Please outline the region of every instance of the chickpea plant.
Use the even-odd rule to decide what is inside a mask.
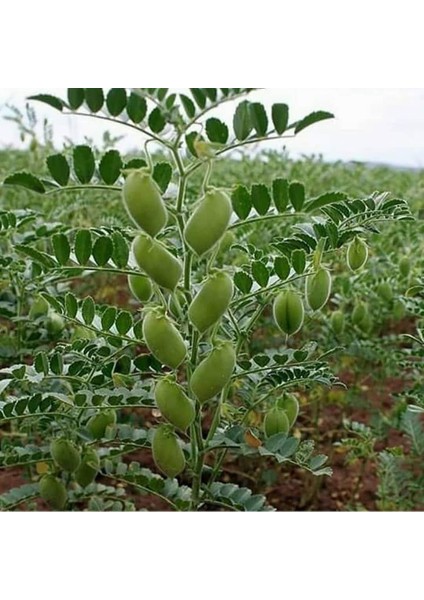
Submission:
[[[0,509],[8,510],[41,496],[53,510],[135,510],[137,494],[154,494],[175,510],[272,510],[265,497],[239,485],[219,482],[227,455],[259,456],[282,464],[297,465],[320,477],[332,475],[325,456],[314,454],[314,445],[296,427],[300,408],[297,393],[315,386],[337,383],[316,343],[303,346],[295,334],[329,302],[332,287],[331,260],[347,246],[350,269],[363,269],[369,252],[364,240],[380,221],[409,218],[407,203],[380,192],[358,200],[336,191],[308,199],[303,183],[277,178],[269,186],[260,181],[249,189],[239,181],[229,190],[212,183],[215,162],[231,151],[267,140],[290,138],[334,115],[320,111],[292,121],[287,104],[274,104],[269,114],[263,105],[246,99],[254,89],[192,88],[181,94],[165,88],[93,89],[70,88],[66,100],[43,94],[32,98],[66,114],[86,116],[120,124],[139,135],[145,147],[140,156],[127,161],[115,148],[102,155],[88,145],[80,145],[47,158],[48,177],[42,178],[22,172],[9,176],[3,183],[71,202],[74,193],[100,193],[121,204],[128,215],[127,226],[74,229],[66,223],[45,224],[39,214],[28,210],[4,211],[0,217],[5,250],[0,267],[11,293],[8,317],[15,335],[21,336],[16,362],[1,370],[0,423],[12,433],[0,451],[0,467],[26,466],[32,482],[0,495]],[[100,272],[127,278],[130,291],[141,307],[137,313],[96,303],[90,296],[79,299],[72,283]],[[255,356],[249,346],[262,315],[270,309],[281,334],[280,347]],[[273,241],[264,249],[249,243],[249,233],[274,228]],[[50,323],[45,344],[31,337],[31,323],[49,316]],[[147,409],[155,427],[134,426],[128,416],[133,409]],[[210,114],[230,100],[235,106],[232,127]],[[155,472],[130,459],[140,450],[153,457]],[[335,314],[329,327],[342,328],[340,315]],[[203,173],[202,184],[194,189],[194,175]],[[234,261],[234,252],[242,253],[245,261]]]

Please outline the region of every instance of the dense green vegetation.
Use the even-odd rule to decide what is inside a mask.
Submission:
[[[422,209],[424,173],[358,164],[326,164],[319,156],[292,160],[287,152],[247,152],[241,141],[269,134],[262,109],[254,104],[233,126],[241,148],[229,156],[215,156],[217,139],[225,147],[225,128],[216,119],[206,130],[210,145],[203,137],[185,138],[189,151],[179,148],[192,120],[176,119],[177,144],[165,145],[160,154],[119,156],[109,135],[103,147],[82,151],[69,143],[59,154],[49,139],[39,142],[30,130],[31,145],[27,151],[0,151],[0,179],[8,184],[0,190],[1,225],[0,350],[0,509],[109,510],[269,510],[418,510],[424,507],[424,432],[421,414],[423,341],[419,330],[423,304]],[[151,163],[154,182],[171,216],[151,232],[182,266],[175,290],[163,282],[170,269],[160,275],[143,261],[150,251],[139,236],[146,223],[136,227],[122,201],[123,174]],[[204,192],[216,188],[231,200],[233,215],[226,236],[217,235],[218,245],[199,258],[186,226]],[[206,297],[207,317],[192,301],[214,269],[224,270],[231,279],[210,293],[215,300],[222,293],[222,310]],[[141,266],[154,283],[140,303],[130,292],[127,277],[137,275]],[[358,238],[369,250],[366,265],[352,272],[345,256]],[[276,309],[276,297],[289,291],[301,299],[305,313],[291,332],[287,321],[295,318],[284,296]],[[159,90],[145,90],[145,97],[172,124],[176,118]],[[313,292],[306,286],[320,270],[328,274],[328,289]],[[137,124],[144,105],[133,98],[127,109]],[[84,98],[92,113],[97,112],[98,92]],[[134,262],[129,251],[136,236],[142,249]],[[160,128],[157,114],[148,120],[151,133]],[[12,173],[26,172],[37,178],[8,179]],[[190,102],[203,102],[203,92],[198,90]],[[66,168],[71,163],[77,176],[70,180]],[[210,229],[215,215],[213,210],[204,226]],[[274,125],[284,127],[273,109]],[[170,386],[161,396],[158,385]],[[203,365],[212,356],[214,368]],[[214,374],[229,374],[217,382]],[[183,174],[197,164],[189,178]],[[198,244],[205,242],[202,229]]]

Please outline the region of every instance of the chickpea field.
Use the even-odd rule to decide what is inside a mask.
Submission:
[[[294,122],[292,109],[283,102],[267,106],[252,100],[255,88],[191,88],[182,93],[163,88],[69,89],[64,99],[41,93],[29,99],[28,113],[11,112],[27,148],[0,151],[0,511],[130,512],[135,511],[245,512],[340,511],[422,511],[424,507],[424,277],[423,228],[424,172],[355,163],[327,163],[319,156],[291,158],[290,139],[304,136],[336,117],[322,107]],[[50,110],[104,121],[103,143],[76,144],[67,139],[56,145],[47,123],[41,136],[36,114],[41,103]],[[123,154],[107,126],[118,123],[134,142],[134,151]],[[223,105],[231,106],[231,119],[221,120],[215,113]],[[264,149],[260,144],[281,139],[279,150]]]

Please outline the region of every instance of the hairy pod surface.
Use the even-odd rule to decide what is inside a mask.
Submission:
[[[366,319],[368,312],[367,306],[362,302],[360,302],[356,304],[352,313],[352,321],[355,326],[360,326],[360,325],[364,319]]]
[[[229,382],[234,372],[236,364],[236,356],[234,348],[231,342],[223,342],[216,346],[212,351],[198,366],[195,370],[191,378],[190,385],[193,393],[199,401],[202,404],[213,398],[219,394]]]
[[[163,417],[173,425],[184,432],[191,426],[195,418],[195,407],[193,401],[186,395],[181,387],[174,381],[169,378],[163,378],[157,384],[155,390],[155,397],[156,403]]]
[[[411,271],[411,261],[408,257],[404,257],[400,260],[399,265],[399,270],[402,277],[406,278],[410,275]]]
[[[344,315],[342,311],[336,311],[332,314],[331,319],[331,325],[333,332],[337,335],[339,335],[343,333],[345,328],[345,319]]]
[[[63,510],[67,502],[67,491],[63,483],[58,479],[52,475],[46,475],[40,480],[39,487],[39,491],[41,498],[45,500],[55,511]]]
[[[155,310],[149,310],[146,314],[143,323],[143,334],[146,345],[155,358],[164,365],[172,369],[177,369],[185,360],[187,353],[187,347],[181,335],[175,326],[167,316]]]
[[[156,284],[165,289],[172,291],[177,287],[182,275],[182,267],[181,263],[174,255],[169,252],[163,244],[156,240],[154,240],[145,234],[141,234],[135,238],[133,245],[133,253],[139,268],[146,273]]]
[[[314,311],[319,311],[326,305],[330,297],[332,285],[332,281],[330,273],[325,269],[319,269],[315,274],[307,278],[306,283],[306,296],[309,307]]]
[[[98,455],[96,451],[92,448],[88,448],[84,453],[82,457],[80,466],[78,468],[75,473],[75,479],[81,487],[86,487],[94,482],[100,469],[100,460]]]
[[[347,263],[349,268],[354,272],[360,270],[366,263],[368,259],[368,247],[366,243],[357,236],[350,244],[347,251]]]
[[[48,332],[51,336],[57,336],[61,334],[65,328],[65,322],[61,315],[51,310],[48,315],[46,323],[46,327]]]
[[[393,301],[394,295],[393,289],[392,289],[391,285],[387,282],[381,282],[378,286],[377,291],[379,296],[384,300],[389,303]]]
[[[212,189],[206,193],[202,201],[189,220],[185,229],[185,239],[190,248],[199,256],[202,256],[214,247],[221,239],[227,231],[231,219],[232,211],[232,205],[229,196],[224,192],[216,189]]]
[[[289,425],[290,429],[294,426],[298,418],[300,408],[298,399],[292,394],[285,394],[282,399],[279,405],[281,409],[285,412],[287,417],[289,421]]]
[[[148,302],[151,298],[153,294],[153,288],[150,280],[147,276],[143,275],[129,275],[128,278],[128,282],[129,288],[131,292],[135,299],[142,303]]]
[[[170,478],[174,478],[184,471],[186,464],[185,458],[177,436],[170,426],[164,425],[155,430],[152,442],[152,451],[154,461],[158,469]]]
[[[47,301],[43,297],[39,295],[31,305],[29,313],[29,319],[36,319],[47,315],[49,311],[49,305]]]
[[[288,291],[282,292],[276,297],[273,308],[274,320],[281,331],[287,335],[294,335],[302,328],[304,320],[304,307],[301,297],[296,293],[290,290]]]
[[[56,439],[51,442],[50,449],[51,456],[56,464],[64,471],[71,473],[75,472],[80,465],[81,461],[80,453],[77,447],[71,442],[65,439]]]
[[[150,174],[149,169],[133,170],[127,177],[123,189],[123,200],[128,213],[136,225],[152,237],[155,237],[166,225],[168,221],[168,214],[163,201],[160,189]]]
[[[107,428],[116,424],[117,418],[116,412],[113,410],[109,410],[97,414],[90,418],[87,424],[87,428],[91,435],[95,440],[99,440],[104,438]]]
[[[281,433],[288,433],[290,429],[290,424],[288,416],[285,411],[279,408],[275,407],[268,412],[265,417],[264,422],[264,430],[265,434],[268,438]]]
[[[228,309],[234,293],[234,285],[230,276],[223,271],[219,271],[214,273],[207,279],[189,307],[189,319],[196,329],[202,334],[206,331],[220,320]]]

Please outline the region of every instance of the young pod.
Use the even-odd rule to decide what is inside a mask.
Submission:
[[[107,428],[112,426],[116,424],[117,420],[117,416],[115,410],[107,410],[99,413],[90,418],[87,424],[87,428],[94,440],[99,440],[105,437]]]
[[[71,442],[65,439],[57,439],[52,441],[50,448],[51,455],[55,463],[64,471],[71,473],[75,472],[79,467],[81,460],[80,452],[76,446]]]
[[[143,332],[144,340],[148,348],[155,358],[164,365],[172,369],[176,369],[182,364],[186,357],[187,353],[187,347],[181,335],[169,318],[159,310],[148,310],[145,316],[143,323]]]
[[[55,337],[60,335],[63,331],[65,327],[65,322],[61,315],[60,315],[54,311],[50,311],[48,315],[46,322],[46,328],[50,336]]]
[[[368,257],[368,247],[366,243],[357,236],[350,244],[347,251],[347,263],[349,268],[354,272],[359,270],[366,264]]]
[[[75,473],[75,479],[81,487],[86,487],[94,482],[100,469],[100,460],[98,455],[96,451],[92,448],[88,448],[84,453],[82,457],[81,463]]]
[[[306,296],[309,307],[314,311],[320,311],[327,303],[331,294],[332,280],[329,271],[321,268],[313,275],[307,278],[306,285]]]
[[[380,297],[381,298],[388,303],[392,302],[394,295],[393,290],[391,286],[388,282],[382,282],[378,285],[377,292]]]
[[[188,222],[185,229],[185,239],[190,248],[199,256],[202,256],[210,250],[219,242],[226,232],[230,222],[232,213],[232,205],[229,196],[223,191],[215,189],[208,191]]]
[[[343,333],[345,326],[345,318],[343,312],[339,311],[336,311],[332,314],[331,319],[331,327],[333,331],[336,335],[339,335]]]
[[[195,370],[191,378],[190,385],[193,393],[202,405],[219,394],[229,382],[234,372],[236,364],[236,355],[233,345],[229,342],[222,342],[215,347],[212,351],[198,366]]]
[[[123,189],[123,202],[130,216],[136,225],[153,238],[166,226],[168,219],[168,214],[163,201],[160,189],[152,177],[148,169],[144,169],[132,170],[127,177]]]
[[[155,397],[156,403],[163,417],[173,425],[184,432],[191,426],[195,418],[195,409],[193,401],[186,395],[181,387],[172,379],[167,377],[160,380],[157,384],[155,390]]]
[[[67,501],[67,490],[61,481],[52,475],[46,475],[40,480],[39,487],[39,491],[41,498],[45,500],[53,509],[59,511],[65,508]]]
[[[133,251],[135,259],[140,269],[146,273],[159,286],[170,291],[174,291],[180,281],[182,274],[182,266],[180,261],[166,249],[164,245],[144,234],[140,234],[133,242]]]
[[[285,411],[279,408],[275,407],[266,414],[264,421],[264,431],[267,438],[271,437],[278,434],[283,433],[287,434],[290,430],[290,424],[289,419]]]
[[[411,261],[408,257],[404,257],[400,260],[399,265],[399,270],[402,277],[406,278],[410,275],[411,271]]]
[[[284,394],[283,398],[279,403],[279,407],[285,412],[289,422],[290,429],[293,427],[297,420],[299,415],[299,402],[295,395],[291,394]]]
[[[173,479],[184,471],[186,464],[185,458],[178,438],[170,426],[164,425],[155,430],[152,442],[153,459],[158,469],[164,473],[168,477]]]
[[[229,275],[221,271],[217,271],[208,278],[194,299],[189,309],[188,315],[191,322],[194,326],[201,334],[217,323],[227,311],[234,293],[234,287],[233,282]]]
[[[129,288],[131,292],[135,299],[142,303],[148,302],[151,298],[153,294],[153,290],[152,285],[150,280],[146,275],[128,275],[128,282]]]
[[[355,326],[360,326],[360,325],[364,319],[366,319],[368,312],[367,306],[364,303],[360,302],[356,304],[352,313],[352,321]]]
[[[304,321],[304,307],[301,297],[296,293],[290,290],[281,293],[276,297],[273,308],[274,320],[281,331],[287,335],[294,335],[301,329]]]
[[[34,320],[47,315],[49,311],[49,305],[47,301],[40,295],[34,300],[34,301],[31,305],[29,313],[29,318]]]

